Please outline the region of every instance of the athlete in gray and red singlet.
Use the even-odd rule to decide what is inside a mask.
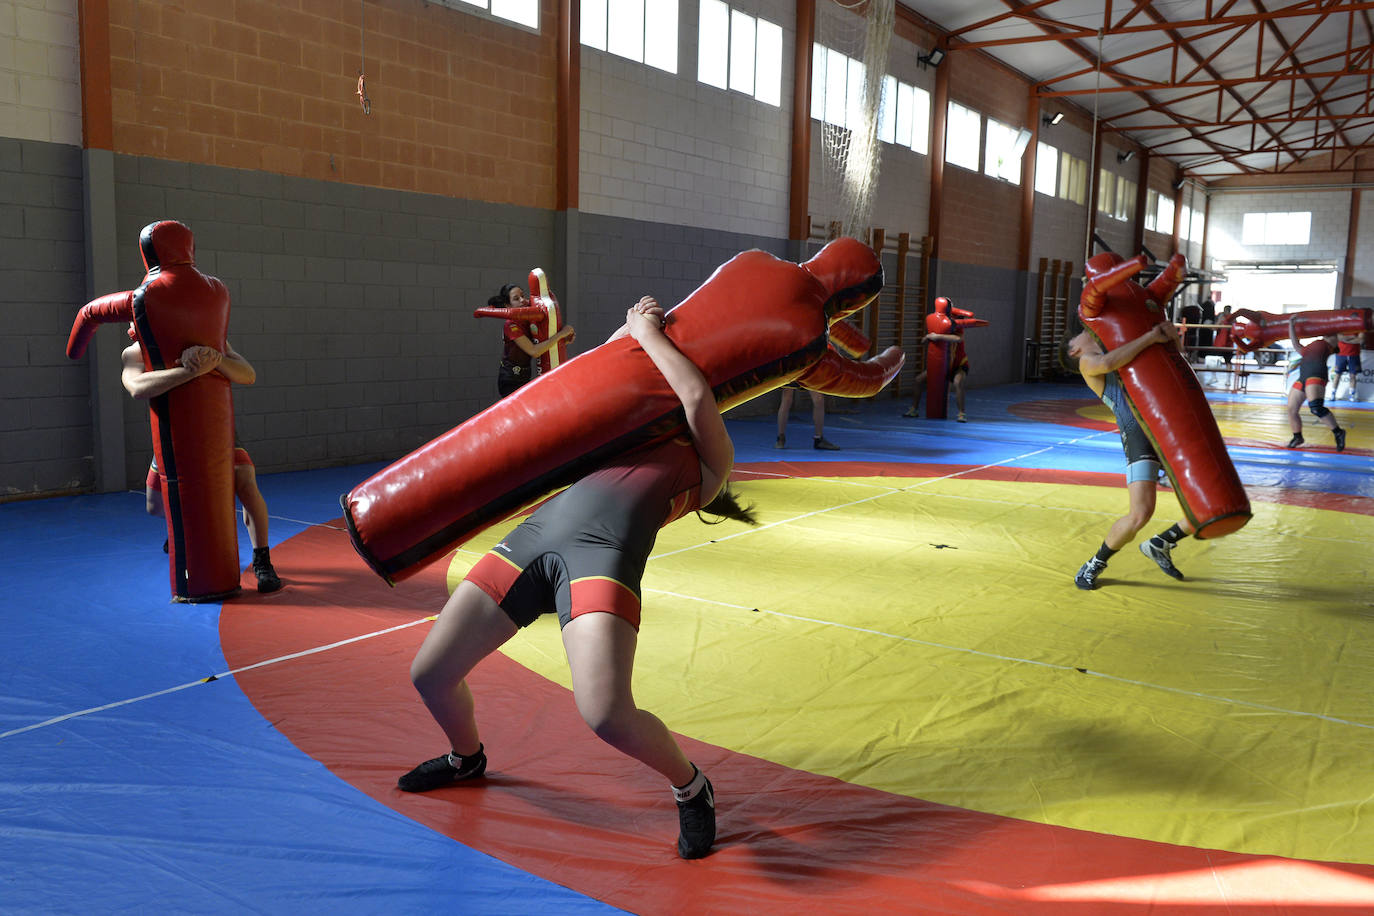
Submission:
[[[1287,410],[1292,436],[1286,448],[1297,448],[1304,443],[1300,410],[1305,401],[1310,410],[1320,423],[1332,431],[1337,451],[1343,451],[1346,433],[1329,409],[1325,407],[1324,400],[1327,378],[1327,361],[1337,348],[1338,338],[1336,334],[1326,335],[1303,346],[1297,337],[1294,319],[1289,318],[1290,343],[1301,358],[1299,374],[1288,394]]]
[[[660,527],[696,509],[751,522],[753,518],[724,487],[733,463],[733,448],[707,380],[663,332],[663,310],[648,296],[627,311],[626,324],[615,336],[629,333],[653,361],[683,405],[690,436],[647,447],[590,474],[544,504],[477,563],[450,598],[412,663],[411,678],[453,750],[421,764],[398,780],[399,789],[424,791],[483,776],[487,762],[476,724],[473,698],[465,679],[475,665],[544,612],[558,613],[578,710],[600,739],[662,774],[671,783],[680,814],[679,854],[686,859],[708,855],[715,836],[714,793],[710,781],[689,761],[663,722],[634,703],[631,680],[640,616],[640,580]]]

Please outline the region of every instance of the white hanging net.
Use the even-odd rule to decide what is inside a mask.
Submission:
[[[881,161],[881,150],[878,137],[889,51],[895,23],[895,0],[820,0],[817,5],[816,43],[823,47],[812,56],[817,77],[813,92],[813,114],[821,114],[820,142],[823,200],[819,203],[823,222],[839,221],[840,234],[868,240]]]

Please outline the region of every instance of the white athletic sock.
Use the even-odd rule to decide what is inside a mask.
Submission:
[[[695,774],[693,779],[683,787],[671,786],[676,802],[686,802],[695,797],[704,787],[706,783],[706,778],[700,769],[693,764]]]

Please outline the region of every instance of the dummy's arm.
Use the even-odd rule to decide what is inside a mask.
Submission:
[[[662,330],[662,310],[653,298],[645,296],[627,312],[626,323],[629,333],[652,360],[683,405],[688,428],[703,465],[700,499],[703,505],[714,499],[726,481],[733,463],[733,447],[709,383],[699,369],[679,351]]]
[[[1295,318],[1288,319],[1289,339],[1295,353],[1300,352],[1303,346],[1296,335]]]

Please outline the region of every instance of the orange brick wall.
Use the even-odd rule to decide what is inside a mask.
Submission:
[[[1018,186],[955,166],[945,164],[939,250],[942,259],[973,265],[1017,269],[1022,206],[1022,189]],[[1014,127],[1021,127],[1025,121],[1029,87],[1024,81],[980,55],[955,51],[940,66],[949,68],[949,95],[952,100]],[[1026,154],[1034,156],[1033,146]]]
[[[543,0],[540,34],[467,12],[415,0],[182,0],[176,3],[110,0],[111,90],[115,152],[461,198],[552,209],[555,203],[556,0]],[[364,115],[355,93],[363,42],[371,115]]]

